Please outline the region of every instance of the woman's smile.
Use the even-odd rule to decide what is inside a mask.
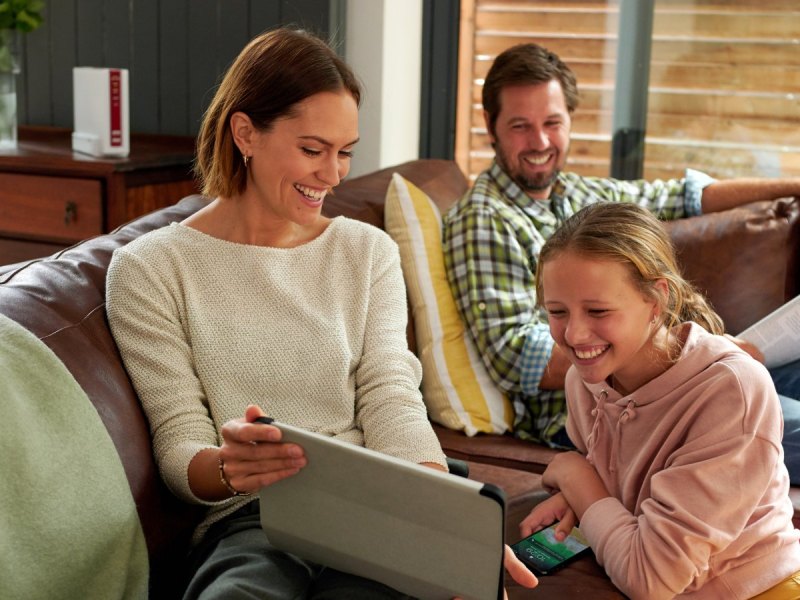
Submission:
[[[294,184],[294,188],[298,191],[305,202],[314,209],[321,206],[328,191],[328,189],[319,190],[299,184]]]

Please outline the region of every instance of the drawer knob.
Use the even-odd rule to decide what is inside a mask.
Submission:
[[[64,222],[66,226],[73,222],[77,219],[77,206],[75,202],[71,201],[67,201],[65,205]]]

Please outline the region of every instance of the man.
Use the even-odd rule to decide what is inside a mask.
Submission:
[[[568,154],[572,116],[579,102],[575,74],[553,53],[533,43],[515,46],[498,55],[485,80],[482,96],[485,122],[496,156],[490,168],[478,177],[472,189],[444,217],[443,240],[448,277],[459,309],[495,383],[508,394],[515,406],[518,435],[557,447],[571,447],[565,428],[564,378],[570,362],[551,338],[545,316],[535,308],[534,276],[539,252],[546,239],[566,219],[587,204],[602,201],[637,202],[664,219],[675,219],[731,208],[748,202],[800,195],[800,179],[742,179],[718,181],[690,168],[683,179],[647,182],[585,177],[563,171]],[[800,388],[796,365],[785,373],[790,390]],[[800,424],[800,403],[782,397],[794,411]],[[757,358],[761,353],[744,341],[735,341]]]

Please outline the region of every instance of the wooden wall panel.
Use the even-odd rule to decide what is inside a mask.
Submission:
[[[223,72],[230,62],[257,32],[250,33],[250,24],[248,18],[248,0],[228,0],[224,9],[219,13],[217,37],[218,41],[217,52],[220,61],[217,65],[217,72]]]
[[[106,34],[104,27],[104,0],[76,0],[76,15],[72,20],[76,29],[76,39],[77,53],[76,66],[122,66],[106,64],[103,49],[103,44]],[[42,27],[28,37],[33,38],[34,36],[49,35],[50,30],[56,25],[48,16],[49,6],[59,0],[48,0],[45,12],[45,21]]]
[[[459,4],[458,0],[427,0],[423,5],[421,114],[419,157],[452,159],[454,155],[455,133],[455,110],[457,89],[457,75],[455,67],[458,63],[458,32]]]
[[[17,77],[18,99],[18,119],[34,120],[32,119],[48,120],[52,119],[52,104],[49,100],[52,94],[52,66],[49,59],[50,55],[49,39],[45,37],[22,36],[24,52],[21,58],[21,67],[22,71]],[[43,63],[42,69],[38,66]]]

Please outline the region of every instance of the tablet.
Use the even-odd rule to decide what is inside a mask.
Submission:
[[[469,600],[502,598],[505,496],[498,487],[438,471],[318,434],[274,421],[283,432],[283,440],[303,446],[308,462],[298,474],[265,487],[260,490],[260,517],[262,526],[272,546],[311,561],[378,581],[409,595],[426,600],[450,600],[456,596]]]

